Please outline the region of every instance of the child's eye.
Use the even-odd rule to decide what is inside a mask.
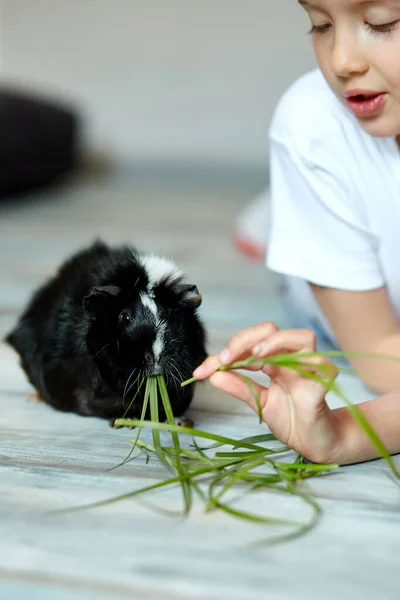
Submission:
[[[309,30],[309,34],[320,34],[324,33],[328,30],[330,29],[331,25],[329,24],[325,24],[323,25],[318,25],[320,26],[313,25],[310,31]]]
[[[367,24],[367,27],[370,32],[373,33],[377,34],[382,33],[389,33],[396,29],[399,26],[400,22],[398,19],[397,21],[391,22],[386,24],[378,25]]]

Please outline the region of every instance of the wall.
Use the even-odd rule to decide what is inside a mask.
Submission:
[[[3,80],[23,82],[76,99],[87,114],[87,143],[94,148],[105,147],[120,160],[164,160],[222,164],[261,165],[267,161],[267,130],[273,109],[280,95],[292,80],[315,65],[310,39],[305,35],[308,27],[306,16],[295,0],[2,0]]]

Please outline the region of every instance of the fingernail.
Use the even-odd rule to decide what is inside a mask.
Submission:
[[[253,354],[255,355],[259,355],[263,353],[267,350],[267,344],[263,343],[261,343],[259,344],[253,348]]]
[[[231,354],[229,349],[227,348],[225,348],[221,353],[219,356],[220,361],[224,364],[228,364],[230,362],[230,358]]]
[[[201,378],[204,373],[204,368],[200,366],[201,367],[196,368],[194,372],[193,373],[193,377],[197,378]]]

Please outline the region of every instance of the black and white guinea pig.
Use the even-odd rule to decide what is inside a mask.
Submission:
[[[163,374],[175,416],[181,416],[192,401],[194,386],[181,387],[181,382],[191,377],[193,371],[206,357],[205,345],[206,341],[205,329],[197,313],[202,299],[196,286],[184,283],[183,274],[173,262],[161,256],[142,253],[129,246],[111,248],[99,241],[74,255],[62,265],[54,277],[37,290],[15,328],[4,340],[19,353],[22,367],[42,400],[62,411],[71,411],[82,415],[113,419],[123,416],[144,376]],[[141,412],[145,386],[143,385],[127,417],[138,418]],[[160,419],[164,420],[165,416],[160,404]]]

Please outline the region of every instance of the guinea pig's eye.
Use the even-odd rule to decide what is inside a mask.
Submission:
[[[126,310],[124,310],[120,313],[119,318],[119,325],[123,326],[121,327],[126,327],[130,322],[131,321],[131,317],[130,313]]]

